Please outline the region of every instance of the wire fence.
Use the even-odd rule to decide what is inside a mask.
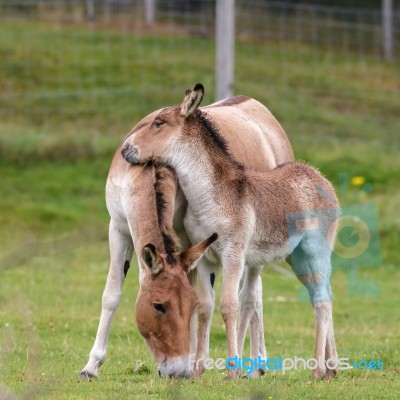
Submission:
[[[53,122],[85,127],[89,124],[97,129],[110,129],[122,120],[131,122],[164,102],[168,104],[171,100],[170,90],[177,86],[182,90],[198,81],[203,81],[211,93],[214,86],[214,65],[215,1],[157,1],[153,21],[149,22],[144,2],[128,0],[83,1],[73,0],[0,0],[0,115],[4,121],[31,122],[37,125],[45,125]],[[393,84],[400,53],[400,10],[396,3],[394,18],[394,48],[395,60],[390,64],[382,62],[382,14],[380,9],[364,9],[299,3],[283,1],[239,0],[236,4],[236,29],[235,93],[249,95],[263,100],[268,98],[268,91],[297,91],[300,100],[302,94],[319,88],[330,102],[347,104],[350,108],[368,93],[377,101],[382,99],[398,106],[399,83]],[[354,75],[353,87],[331,88],[328,78]],[[363,110],[368,113],[376,103],[372,103]],[[358,77],[364,77],[363,83],[357,84]],[[298,70],[308,70],[307,74],[299,74]]]

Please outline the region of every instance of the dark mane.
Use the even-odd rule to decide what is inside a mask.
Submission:
[[[202,130],[203,136],[208,138],[212,143],[213,147],[221,151],[225,160],[233,167],[233,171],[236,171],[235,176],[231,181],[235,186],[236,191],[239,197],[242,197],[245,192],[246,184],[246,178],[244,172],[245,168],[244,165],[235,160],[230,152],[226,141],[217,128],[214,123],[206,113],[198,109],[197,108],[193,114],[195,121]],[[224,167],[216,162],[215,167],[218,176],[224,172]]]
[[[243,171],[244,167],[241,163],[237,162],[230,153],[227,143],[212,120],[211,120],[207,114],[199,109],[196,109],[193,115],[197,122],[199,122],[207,136],[211,139],[214,145],[223,152],[229,162],[238,170]]]
[[[167,206],[167,202],[164,196],[163,187],[163,183],[164,177],[156,167],[156,171],[155,178],[156,180],[154,185],[155,189],[156,205],[157,211],[157,215],[159,227],[161,232],[165,250],[167,257],[167,262],[172,265],[176,265],[176,260],[174,254],[176,250],[177,244],[175,239],[171,233],[172,227],[168,225],[168,221],[166,219]]]

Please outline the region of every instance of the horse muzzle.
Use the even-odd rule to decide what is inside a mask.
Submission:
[[[179,357],[167,360],[166,360],[159,364],[158,373],[160,377],[179,378],[190,378],[191,372],[186,361]]]
[[[122,146],[121,151],[121,153],[124,159],[128,162],[133,164],[137,164],[140,163],[139,157],[139,153],[137,147],[135,147],[128,143],[126,143]]]

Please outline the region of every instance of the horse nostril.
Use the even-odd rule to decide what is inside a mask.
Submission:
[[[131,163],[137,163],[138,161],[138,149],[130,144],[129,143],[125,143],[121,149],[121,153],[122,155],[125,160]]]
[[[125,143],[121,149],[121,152],[123,156],[129,151],[130,145],[129,143]]]

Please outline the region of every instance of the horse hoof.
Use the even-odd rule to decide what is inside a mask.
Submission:
[[[191,375],[191,379],[196,380],[198,380],[204,372],[205,371],[204,367],[203,369],[198,368],[200,369],[197,369],[193,370],[193,371]]]
[[[233,369],[235,370],[229,370],[226,376],[225,377],[226,380],[231,380],[238,379],[240,376],[240,371],[237,369]]]
[[[327,369],[325,375],[324,379],[332,379],[336,377],[337,373],[336,369]]]
[[[251,378],[253,379],[258,378],[264,375],[265,373],[265,371],[264,370],[259,368],[260,369],[257,369],[251,372],[250,374],[246,375],[246,377]]]
[[[90,379],[88,380],[94,379],[98,379],[98,376],[88,371],[84,370],[79,373],[79,378],[82,379]]]
[[[312,374],[313,378],[317,380],[325,378],[326,373],[326,369],[320,368],[318,368],[314,370],[313,369]]]

